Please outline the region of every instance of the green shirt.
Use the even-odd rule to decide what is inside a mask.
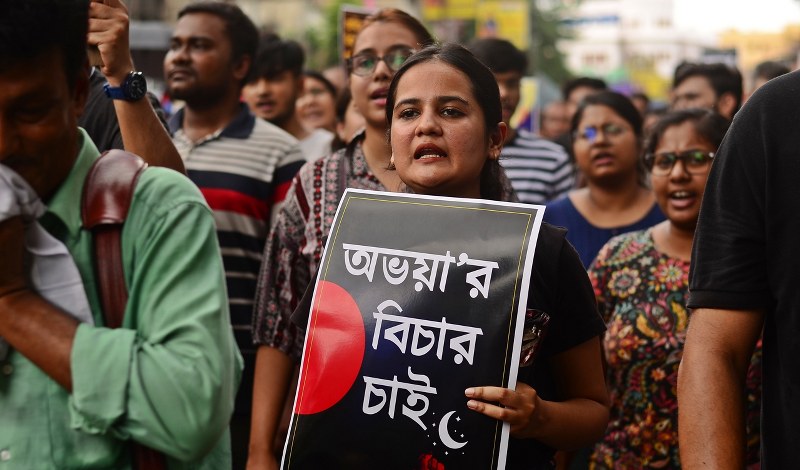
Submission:
[[[0,366],[0,469],[130,468],[129,438],[168,454],[170,469],[197,468],[209,469],[230,468],[230,445],[227,427],[241,371],[241,359],[232,336],[223,269],[212,215],[198,189],[181,174],[161,168],[148,168],[140,177],[122,235],[122,255],[129,295],[122,329],[105,329],[92,264],[93,252],[90,233],[81,227],[79,203],[84,180],[99,152],[83,131],[82,147],[70,173],[49,202],[48,211],[39,222],[66,245],[79,268],[97,326],[79,325],[71,354],[73,393],[68,393],[14,349]]]

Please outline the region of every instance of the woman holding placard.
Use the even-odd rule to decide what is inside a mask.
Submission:
[[[565,239],[563,231],[543,223],[538,239],[527,305],[529,309],[548,312],[550,323],[535,362],[521,369],[516,389],[478,386],[467,389],[465,404],[470,409],[510,424],[512,439],[509,446],[507,469],[552,468],[555,449],[576,449],[592,443],[602,435],[608,419],[608,400],[602,371],[600,338],[605,328],[597,312],[590,284],[577,253]],[[498,160],[507,129],[502,119],[498,88],[492,73],[464,48],[456,45],[429,47],[411,56],[397,72],[388,91],[385,119],[389,122],[393,164],[406,189],[419,194],[502,200],[502,172]]]

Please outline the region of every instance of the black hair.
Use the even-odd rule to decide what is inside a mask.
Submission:
[[[335,104],[336,123],[345,123],[347,111],[352,99],[352,95],[349,87],[344,87],[341,93],[338,94]],[[332,150],[335,151],[345,147],[346,143],[339,137],[338,132],[335,133],[333,141],[331,145]]]
[[[783,63],[775,61],[766,61],[758,64],[755,69],[753,75],[754,79],[762,78],[766,80],[770,80],[779,76],[789,73],[790,69]]]
[[[511,42],[504,39],[496,38],[479,38],[471,41],[467,46],[470,51],[494,73],[517,72],[524,76],[528,67],[528,60],[524,52],[516,48]]]
[[[650,100],[649,96],[645,93],[641,91],[638,91],[631,93],[630,98],[631,100],[635,99],[639,99],[645,102],[646,105],[649,105],[650,101]]]
[[[569,96],[575,89],[585,87],[597,91],[604,91],[608,89],[607,83],[603,80],[599,78],[589,77],[578,77],[564,83],[562,90],[562,96],[564,101],[569,101]]]
[[[331,81],[327,78],[321,73],[317,71],[313,70],[305,70],[302,76],[313,79],[322,83],[325,88],[332,96],[334,100],[338,99],[338,93],[336,88]]]
[[[84,72],[88,77],[87,47],[86,38],[88,26],[88,0],[11,0],[0,2],[0,70],[6,70],[17,64],[23,63],[53,50],[60,51],[62,55],[64,71],[70,90],[75,86],[77,78]]]
[[[592,105],[600,105],[608,107],[625,120],[632,128],[637,138],[642,138],[642,117],[629,98],[619,93],[611,91],[603,91],[601,92],[587,96],[578,107],[571,121],[571,132],[574,134],[577,129],[586,108]]]
[[[643,155],[654,153],[667,129],[688,122],[692,123],[694,129],[698,136],[716,149],[719,147],[730,125],[730,121],[714,110],[697,108],[673,111],[663,115],[653,127],[645,145]]]
[[[336,100],[335,113],[336,111],[336,118],[338,122],[344,122],[349,105],[352,100],[352,94],[349,87],[345,87],[342,91],[338,96]]]
[[[288,71],[295,77],[300,77],[302,73],[305,60],[305,54],[301,45],[293,40],[285,40],[274,34],[262,37],[250,70],[247,82],[252,83],[262,78],[273,79],[284,72]]]
[[[231,43],[232,59],[234,63],[238,62],[246,56],[254,60],[259,40],[258,30],[250,18],[235,4],[218,1],[200,1],[187,4],[178,13],[179,19],[188,14],[206,13],[219,17],[225,24],[225,31]]]
[[[640,112],[636,108],[628,97],[616,92],[606,90],[585,97],[579,105],[572,119],[570,129],[570,134],[572,141],[572,145],[574,145],[575,135],[586,108],[594,105],[605,106],[609,108],[623,119],[631,126],[637,141],[641,144],[643,136],[643,118]],[[639,184],[645,187],[647,186],[647,172],[641,160],[637,167],[637,172],[639,176]]]
[[[493,133],[502,121],[502,110],[498,86],[493,73],[468,50],[461,45],[450,43],[429,46],[414,54],[403,64],[393,77],[388,91],[385,111],[387,124],[391,128],[398,84],[403,75],[414,66],[434,61],[440,61],[462,72],[469,80],[472,92],[483,114],[487,134]],[[497,159],[487,159],[480,174],[480,187],[481,197],[485,199],[502,200],[503,188],[501,175],[503,171]]]
[[[704,77],[709,83],[718,98],[729,92],[735,99],[735,106],[733,110],[733,115],[737,112],[741,106],[743,94],[743,83],[742,76],[738,69],[722,63],[697,63],[683,62],[676,67],[674,75],[673,85],[673,89],[678,87],[681,83],[691,77],[697,76]]]

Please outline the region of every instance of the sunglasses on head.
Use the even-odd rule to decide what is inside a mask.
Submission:
[[[396,72],[409,57],[415,52],[414,49],[407,47],[400,47],[390,50],[385,56],[379,56],[375,53],[367,52],[357,54],[347,60],[348,67],[351,73],[355,75],[364,77],[373,74],[380,61],[384,62],[392,73]]]

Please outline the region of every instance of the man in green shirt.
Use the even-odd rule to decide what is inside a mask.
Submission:
[[[131,468],[130,440],[166,453],[169,468],[231,468],[227,427],[242,365],[231,332],[223,271],[212,215],[199,191],[184,177],[167,169],[149,168],[140,177],[122,235],[122,258],[129,295],[123,328],[104,329],[93,265],[92,235],[81,227],[79,203],[84,180],[99,151],[76,123],[84,104],[89,85],[86,64],[87,0],[29,0],[0,3],[0,163],[20,175],[44,201],[48,210],[37,222],[67,247],[80,272],[95,324],[80,323],[64,312],[70,307],[50,304],[30,286],[24,262],[24,222],[17,216],[0,223],[0,335],[11,347],[0,363],[0,469]]]

